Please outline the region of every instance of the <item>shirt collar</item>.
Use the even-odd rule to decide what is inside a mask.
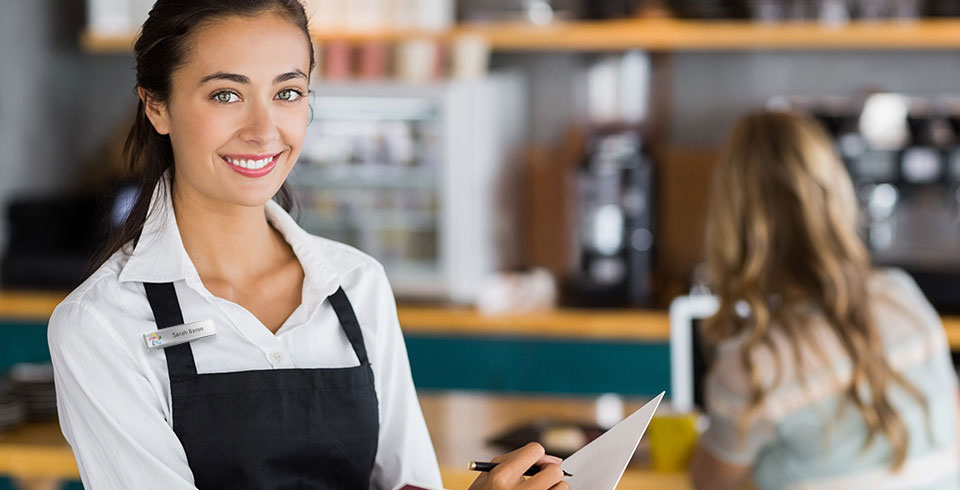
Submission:
[[[267,219],[284,238],[290,246],[300,262],[304,272],[304,303],[312,299],[321,300],[333,294],[342,285],[342,276],[360,264],[352,260],[347,260],[331,248],[323,246],[324,240],[310,234],[300,227],[292,217],[276,201],[270,200],[265,205]],[[315,298],[307,298],[306,294],[315,294]]]
[[[120,283],[132,281],[158,283],[172,282],[189,278],[199,277],[183,246],[173,209],[169,171],[166,171],[154,188],[145,222],[130,258],[124,266],[119,276]]]
[[[119,282],[143,282],[160,283],[184,280],[200,284],[199,276],[183,245],[173,209],[170,172],[166,171],[155,188],[152,195],[148,214],[139,239],[131,255],[119,275]],[[265,209],[267,218],[286,240],[301,263],[305,274],[303,293],[314,295],[316,299],[322,299],[332,294],[340,287],[342,275],[359,264],[351,260],[339,260],[335,249],[321,250],[324,240],[311,235],[301,228],[289,214],[275,201],[267,201]],[[314,298],[303,297],[304,302]]]

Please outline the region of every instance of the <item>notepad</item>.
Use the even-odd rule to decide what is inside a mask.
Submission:
[[[645,431],[666,392],[661,392],[658,396],[572,455],[561,463],[562,469],[572,475],[565,479],[573,490],[615,490]],[[441,490],[409,484],[399,486],[394,490]]]
[[[615,490],[645,431],[664,395],[663,391],[662,393],[596,439],[563,461],[561,468],[573,476],[565,478],[572,490]]]

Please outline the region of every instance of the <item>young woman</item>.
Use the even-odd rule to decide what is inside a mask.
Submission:
[[[381,265],[358,250],[305,233],[284,210],[283,183],[298,158],[309,117],[307,95],[314,58],[304,11],[298,0],[159,0],[154,7],[135,46],[139,110],[126,147],[131,166],[141,180],[139,200],[101,266],[54,311],[49,331],[62,429],[76,456],[84,483],[92,489],[390,489],[406,481],[441,487],[436,459],[416,397],[391,291]],[[477,490],[566,488],[557,459],[544,456],[542,448],[533,444],[500,459],[504,464],[474,484]],[[521,473],[537,462],[546,470],[525,481]]]
[[[720,301],[720,311],[708,321],[707,332],[718,344],[705,387],[710,424],[695,455],[692,472],[699,489],[737,489],[750,472],[758,488],[941,489],[959,487],[957,444],[957,381],[941,321],[914,283],[902,270],[872,270],[868,253],[856,234],[858,210],[852,185],[825,132],[810,118],[780,111],[749,114],[737,124],[717,170],[709,218],[707,254],[711,279]]]

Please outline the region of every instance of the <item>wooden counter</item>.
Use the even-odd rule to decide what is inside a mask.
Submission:
[[[452,490],[467,489],[477,474],[464,469],[468,461],[491,458],[502,451],[484,446],[485,439],[515,425],[546,417],[567,420],[590,422],[594,416],[594,403],[592,399],[566,398],[502,397],[500,396],[454,394],[423,394],[420,399],[426,421],[434,443],[446,487]],[[47,482],[53,480],[74,480],[80,477],[70,448],[62,437],[57,422],[30,424],[0,436],[0,475],[9,476],[25,482]],[[618,489],[673,489],[684,490],[690,488],[685,474],[656,473],[641,467],[630,467]],[[626,411],[638,408],[640,403],[626,403]],[[22,485],[33,488],[40,485]]]
[[[18,479],[39,478],[78,479],[79,475],[72,451],[65,441],[56,422],[31,423],[7,433],[0,433],[0,475],[10,476]]]
[[[7,320],[29,321],[46,323],[56,306],[65,298],[66,294],[62,293],[5,291],[0,290],[0,319]]]
[[[473,309],[437,306],[417,306],[399,305],[398,312],[400,322],[406,332],[429,334],[495,335],[591,339],[597,340],[626,339],[657,342],[667,340],[669,332],[669,321],[665,312],[650,310],[583,310],[561,309],[553,312],[490,316],[482,314]],[[0,319],[44,323],[66,294],[0,291]]]
[[[487,316],[469,308],[400,305],[397,312],[404,332],[418,334],[493,336],[518,336],[544,338],[560,338],[594,340],[627,340],[653,342],[666,342],[669,338],[669,319],[666,312],[654,310],[584,310],[562,309],[545,313]],[[58,303],[64,298],[65,294],[0,291],[0,320],[45,323]],[[955,350],[960,350],[960,316],[942,316],[950,346]]]
[[[550,312],[489,316],[468,308],[458,308],[407,306],[401,305],[398,309],[399,320],[405,331],[420,334],[458,334],[467,335],[547,337],[556,338],[576,338],[588,340],[626,340],[660,342],[669,338],[669,319],[666,312],[650,310],[584,310],[562,309]]]

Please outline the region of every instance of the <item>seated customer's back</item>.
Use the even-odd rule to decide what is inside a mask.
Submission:
[[[883,353],[893,369],[897,371],[922,394],[927,411],[902,389],[891,389],[890,398],[909,434],[908,449],[902,472],[890,472],[895,451],[886,437],[879,437],[867,446],[870,432],[864,417],[849,401],[846,390],[850,382],[853,366],[823,314],[812,307],[804,313],[806,326],[824,356],[804,344],[799,351],[806,363],[800,370],[792,352],[792,342],[786,333],[773,326],[769,336],[773,348],[760,348],[753,356],[760,374],[775,387],[767,393],[763,408],[749,425],[749,432],[742,436],[737,433],[750,401],[749,377],[742,364],[743,340],[731,339],[721,343],[707,382],[707,402],[710,407],[711,426],[701,443],[719,459],[752,464],[754,479],[760,488],[830,488],[875,489],[901,481],[906,483],[892,488],[957,488],[957,454],[955,450],[955,378],[940,320],[911,280],[902,270],[876,271],[869,280],[868,290],[872,295],[871,308],[885,345]],[[774,380],[778,372],[774,349],[781,361],[780,378]],[[931,433],[927,433],[928,415]]]
[[[766,112],[746,116],[736,127],[717,171],[708,230],[707,252],[712,284],[721,301],[720,311],[707,322],[707,337],[713,340],[712,361],[705,388],[710,423],[692,470],[699,487],[723,487],[704,478],[703,472],[736,475],[738,471],[751,473],[757,486],[763,489],[843,488],[858,489],[900,488],[909,489],[958,488],[957,415],[957,379],[940,319],[910,277],[900,270],[873,270],[867,251],[856,235],[857,208],[852,185],[826,134],[813,120],[799,114]]]

